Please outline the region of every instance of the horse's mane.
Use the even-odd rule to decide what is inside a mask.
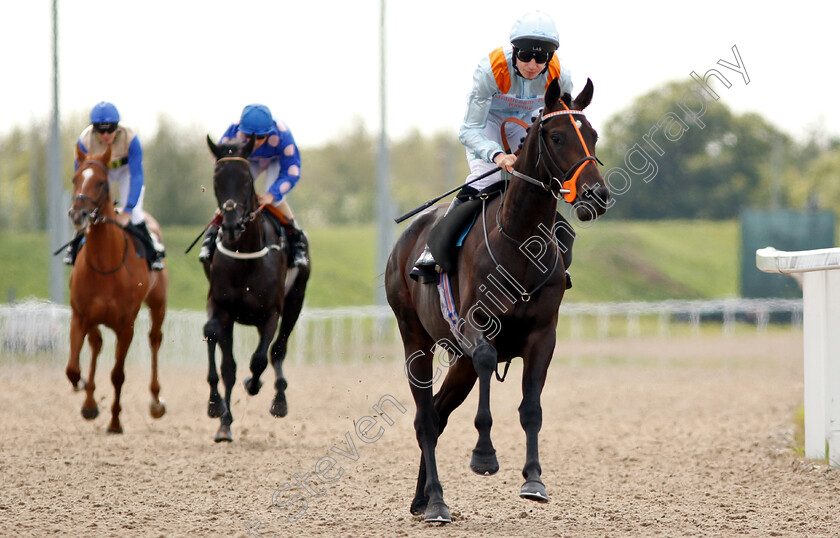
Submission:
[[[561,98],[566,105],[567,107],[571,107],[572,101],[572,96],[568,93],[563,93],[561,97]]]

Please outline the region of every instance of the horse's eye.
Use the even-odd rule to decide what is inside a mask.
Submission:
[[[556,132],[551,134],[551,140],[555,143],[559,145],[564,143],[565,141],[565,133],[561,132]]]

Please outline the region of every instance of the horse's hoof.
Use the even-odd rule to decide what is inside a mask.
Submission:
[[[226,405],[222,399],[215,400],[211,399],[208,403],[208,408],[207,413],[210,418],[219,418],[223,416],[227,410]]]
[[[258,379],[255,380],[251,377],[247,377],[243,383],[246,390],[250,395],[257,395],[263,383],[262,381]]]
[[[520,493],[520,498],[531,500],[542,503],[546,503],[549,502],[545,486],[541,481],[528,481],[523,484]]]
[[[413,500],[410,509],[410,513],[415,516],[420,516],[424,515],[427,507],[427,500],[424,498],[420,499]]]
[[[123,433],[123,429],[121,425],[114,426],[113,424],[108,426],[107,433],[112,434],[121,434]]]
[[[215,443],[224,442],[232,442],[233,440],[232,433],[230,427],[231,426],[223,425],[219,427],[214,439]]]
[[[82,379],[80,379],[73,383],[73,391],[75,392],[79,392],[86,389],[87,385],[87,383]]]
[[[152,402],[150,405],[150,413],[153,418],[158,419],[162,417],[166,411],[165,401],[161,400],[158,402]]]
[[[482,475],[492,475],[499,471],[499,465],[494,451],[489,454],[482,454],[478,453],[474,450],[471,457],[470,468],[476,473]]]
[[[285,396],[278,393],[275,397],[270,408],[270,412],[274,417],[281,418],[287,416],[288,412],[288,408]]]
[[[96,407],[89,409],[82,407],[81,412],[82,416],[87,420],[92,420],[98,417],[99,411],[98,407]]]
[[[430,504],[426,509],[424,515],[424,521],[427,523],[451,523],[451,517],[447,505],[442,502]]]

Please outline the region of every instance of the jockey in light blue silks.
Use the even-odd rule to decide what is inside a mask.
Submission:
[[[255,180],[263,173],[265,174],[265,193],[258,195],[260,204],[272,204],[287,218],[284,224],[293,252],[292,266],[308,266],[309,260],[307,243],[304,232],[298,226],[286,198],[287,193],[299,182],[301,171],[301,158],[292,133],[282,121],[275,121],[268,107],[260,104],[252,104],[244,107],[239,122],[231,124],[219,140],[219,144],[235,142],[246,143],[252,136],[255,140],[254,149],[248,158],[252,175]],[[210,262],[215,249],[215,240],[218,228],[212,225],[206,233],[198,259],[203,262]]]
[[[498,171],[463,188],[447,209],[447,214],[462,202],[461,196],[480,191],[502,180],[501,169],[511,171],[517,155],[505,153],[502,145],[501,126],[504,120],[512,117],[530,124],[532,119],[544,105],[544,95],[548,85],[558,78],[562,93],[571,93],[573,88],[569,70],[562,66],[554,54],[559,45],[558,33],[552,18],[539,11],[533,11],[525,14],[513,24],[510,36],[511,47],[499,47],[480,60],[473,76],[473,85],[468,97],[467,109],[460,130],[459,139],[465,147],[470,171],[466,183],[494,169]],[[437,282],[436,263],[427,245],[410,274],[415,279],[421,278],[425,282]],[[525,129],[517,124],[507,123],[506,136],[510,141],[524,139]]]
[[[120,204],[118,221],[124,226],[129,225],[144,235],[146,244],[153,246],[153,252],[147,253],[152,270],[161,270],[165,267],[163,260],[165,253],[162,244],[150,234],[146,224],[143,204],[145,189],[144,182],[142,145],[133,130],[119,124],[120,118],[119,112],[113,104],[102,101],[93,107],[90,114],[90,124],[80,135],[77,143],[81,150],[88,155],[104,153],[111,146],[111,159],[108,172],[109,181],[118,182],[120,196],[118,200]],[[64,262],[71,266],[75,261],[76,255],[83,239],[83,233],[78,232],[65,255]],[[78,169],[79,163],[75,162],[75,168]]]

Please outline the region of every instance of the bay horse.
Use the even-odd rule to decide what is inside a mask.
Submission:
[[[578,220],[592,220],[606,211],[610,193],[597,167],[594,154],[597,134],[581,111],[590,103],[594,91],[591,79],[573,101],[568,93],[563,95],[556,79],[546,89],[544,110],[528,130],[505,192],[499,197],[483,202],[484,206],[458,253],[457,268],[450,276],[452,295],[460,319],[455,328],[442,317],[438,287],[413,281],[408,274],[427,241],[431,229],[444,215],[444,207],[433,208],[416,217],[398,238],[384,271],[387,298],[397,320],[406,358],[405,370],[416,407],[414,424],[421,457],[415,495],[409,510],[429,522],[451,522],[437,470],[435,448],[452,412],[465,400],[478,379],[479,400],[475,423],[479,435],[469,466],[477,474],[494,474],[499,467],[490,436],[492,422],[489,399],[491,377],[499,364],[520,356],[524,360],[519,418],[526,435],[526,456],[520,497],[546,503],[548,499],[539,464],[538,437],[542,422],[540,398],[555,347],[558,310],[566,288],[566,277],[559,245],[551,238],[556,222],[556,207],[560,196],[573,205]],[[449,353],[449,369],[436,395],[431,389],[439,371],[434,362],[436,349]],[[542,240],[541,257],[535,257],[534,246]]]
[[[94,398],[96,361],[102,346],[102,335],[98,325],[106,325],[116,333],[115,364],[111,373],[115,394],[110,422],[107,431],[111,433],[122,433],[123,429],[119,419],[121,390],[124,379],[124,362],[134,335],[136,317],[144,301],[149,308],[151,327],[148,335],[151,352],[150,415],[158,419],[165,414],[165,405],[159,397],[158,354],[162,339],[162,327],[166,310],[168,282],[168,270],[151,271],[144,256],[138,252],[132,234],[119,224],[109,187],[108,170],[111,154],[110,146],[103,154],[86,155],[77,144],[75,151],[78,167],[73,177],[74,200],[68,213],[75,228],[84,231],[84,243],[77,256],[69,280],[72,317],[70,331],[70,355],[66,370],[67,377],[76,390],[85,389],[86,395],[81,412],[85,419],[92,420],[98,416],[98,407]],[[82,381],[79,362],[80,352],[86,337],[91,349],[89,378]],[[147,214],[147,227],[161,239],[159,225]]]
[[[214,144],[208,135],[207,140],[211,152],[216,158],[213,181],[221,222],[213,258],[203,266],[209,282],[207,305],[208,320],[203,329],[208,348],[210,395],[208,405],[208,416],[221,419],[214,441],[233,441],[230,425],[234,419],[231,413],[231,395],[236,376],[236,366],[233,354],[233,322],[257,327],[260,343],[250,359],[251,376],[244,380],[245,390],[255,396],[263,385],[259,378],[267,366],[267,350],[271,343],[271,359],[275,372],[275,395],[269,412],[276,417],[285,417],[288,412],[285,391],[287,384],[282,367],[286,355],[288,339],[301,313],[310,267],[289,267],[285,233],[279,233],[260,208],[248,159],[253,150],[254,137],[243,145],[236,143]],[[226,394],[222,400],[217,387],[219,379],[215,361],[216,344],[222,349],[221,372]],[[272,345],[272,339],[277,331],[279,321],[280,329]]]

